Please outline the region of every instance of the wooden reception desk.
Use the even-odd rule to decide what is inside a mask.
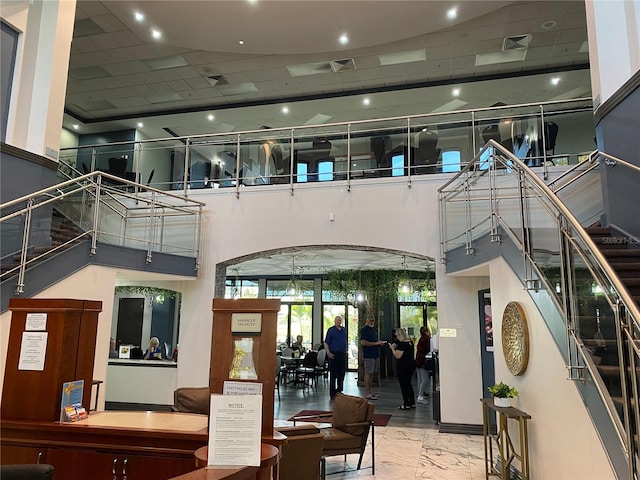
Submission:
[[[88,419],[73,423],[41,422],[14,420],[1,420],[0,456],[3,464],[30,463],[47,463],[54,466],[56,477],[67,479],[108,478],[112,480],[148,478],[149,472],[153,472],[153,478],[157,480],[168,479],[195,470],[194,452],[208,442],[207,427],[207,417],[202,415],[162,412],[131,412],[110,411],[92,413]]]

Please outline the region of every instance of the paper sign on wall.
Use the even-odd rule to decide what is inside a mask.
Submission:
[[[45,362],[48,332],[23,332],[22,337],[18,366],[18,370],[22,370],[43,371]]]
[[[457,330],[454,328],[441,328],[439,331],[439,336],[442,338],[448,337],[452,338],[457,337]]]
[[[30,331],[46,331],[47,313],[27,313],[26,318],[25,326],[25,330]]]

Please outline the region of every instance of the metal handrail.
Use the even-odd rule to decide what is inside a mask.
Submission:
[[[528,166],[517,157],[493,140],[489,140],[487,143],[464,169],[438,189],[439,194],[444,194],[447,187],[458,180],[472,170],[484,152],[491,148],[498,151],[513,163],[509,167],[517,166],[520,171],[545,195],[545,199],[550,202],[569,223],[571,227],[579,234],[580,238],[588,247],[591,252],[596,258],[600,268],[604,271],[608,280],[618,292],[624,303],[635,319],[640,319],[640,311],[622,284],[604,256],[569,209],[561,202],[550,188],[536,175],[531,172]],[[599,152],[605,158],[613,159],[617,162],[628,164],[621,160],[606,154]],[[639,171],[640,167],[628,163]]]
[[[555,295],[551,295],[552,300],[563,314],[566,320],[568,366],[571,379],[581,379],[585,377],[573,377],[573,371],[588,371],[598,392],[606,406],[606,410],[627,457],[629,479],[637,478],[638,469],[634,459],[638,452],[633,433],[639,429],[638,392],[639,388],[635,365],[640,363],[640,350],[637,345],[636,332],[640,331],[640,311],[619,278],[597,246],[565,204],[556,195],[552,188],[554,182],[549,186],[533,172],[518,158],[491,139],[463,170],[439,189],[440,209],[440,221],[443,234],[441,241],[441,261],[445,262],[446,244],[453,239],[446,233],[445,210],[451,196],[456,196],[458,201],[463,194],[469,203],[477,198],[469,195],[470,183],[478,178],[476,167],[484,153],[491,148],[493,160],[489,168],[489,189],[493,190],[498,162],[518,177],[518,187],[521,191],[519,210],[522,239],[509,227],[509,220],[501,218],[496,205],[492,201],[488,216],[502,224],[505,232],[515,244],[521,246],[524,264],[524,280],[527,284],[527,271],[531,268],[535,270],[547,289],[551,289],[544,272],[539,269],[532,254],[530,242],[526,241],[525,233],[531,225],[528,220],[530,208],[524,198],[538,198],[537,205],[543,207],[554,221],[564,243],[574,249],[584,262],[593,279],[600,285],[603,294],[614,313],[623,399],[623,420],[616,412],[616,408],[605,385],[574,326],[576,312],[571,309],[570,314],[559,302]],[[596,151],[590,154],[588,171],[602,162],[607,166],[624,165],[640,172],[640,168],[605,153]],[[467,237],[466,251],[473,254],[473,229],[468,219],[464,226],[464,231],[455,236],[456,240],[466,233]],[[570,274],[566,279],[569,283],[567,288],[564,275],[562,278],[565,295],[573,295],[572,280]],[[565,271],[566,260],[561,246],[560,251],[561,271]],[[572,178],[562,188],[576,180]],[[628,399],[631,392],[635,401]],[[576,172],[573,168],[566,176]],[[507,187],[508,192],[515,187]]]
[[[196,270],[199,263],[200,238],[194,238],[194,246],[171,245],[165,242],[165,217],[195,216],[194,235],[200,235],[201,231],[202,211],[205,203],[145,186],[102,172],[92,172],[18,198],[0,205],[0,224],[19,217],[25,217],[22,226],[22,244],[19,250],[20,257],[19,265],[4,272],[0,275],[2,279],[18,272],[16,294],[23,293],[26,268],[37,260],[61,250],[68,245],[86,236],[91,236],[91,254],[96,254],[98,235],[115,235],[123,241],[137,242],[142,240],[128,235],[124,232],[113,234],[101,228],[100,210],[106,208],[125,222],[129,219],[148,219],[151,223],[145,242],[147,253],[147,261],[151,263],[151,256],[154,245],[169,245],[173,250],[192,252],[196,260]],[[32,213],[45,206],[71,198],[79,193],[88,194],[94,203],[93,208],[93,224],[88,228],[82,224],[76,225],[85,231],[59,245],[50,247],[43,253],[29,258],[28,251],[39,243],[30,243]],[[104,177],[119,183],[119,188],[101,184]],[[124,190],[131,187],[138,191],[134,194]],[[6,256],[18,254],[17,247],[15,252],[5,252]],[[160,234],[160,240],[155,239],[156,228]],[[16,210],[11,208],[26,204],[24,207]],[[89,204],[85,198],[81,202],[84,206]],[[126,200],[130,201],[131,205],[126,204]],[[2,215],[8,209],[9,213]],[[161,222],[159,228],[156,222]]]

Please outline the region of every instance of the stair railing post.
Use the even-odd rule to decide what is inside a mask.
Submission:
[[[541,124],[542,130],[542,151],[543,175],[543,179],[546,180],[548,179],[547,157],[546,154],[547,149],[546,146],[546,140],[547,142],[546,136],[544,114],[544,107],[540,105]]]
[[[489,183],[490,213],[490,241],[498,243],[500,242],[500,237],[498,233],[498,227],[499,223],[498,219],[499,213],[499,205],[497,196],[496,163],[496,151],[494,146],[490,146],[490,154]]]
[[[465,176],[464,185],[464,194],[465,216],[465,253],[468,255],[474,255],[475,251],[473,247],[472,228],[471,199],[470,192],[471,188],[469,178],[470,174],[468,171]]]
[[[635,440],[636,436],[640,435],[640,408],[638,400],[639,392],[637,369],[639,368],[638,348],[636,346],[636,337],[634,334],[635,329],[631,328],[632,322],[629,313],[622,304],[620,313],[625,326],[627,346],[628,353],[632,395],[629,399],[629,406],[632,413],[629,425],[629,458],[632,459],[638,458],[639,452],[638,444]],[[634,461],[630,461],[629,477],[631,480],[638,477],[638,464]],[[635,402],[630,400],[635,398]]]
[[[102,175],[98,175],[96,185],[95,195],[94,214],[92,230],[93,232],[91,245],[90,250],[90,255],[95,255],[97,248],[97,241],[99,221],[100,202]]]
[[[156,203],[156,192],[152,192],[151,201],[151,205],[149,218],[150,222],[149,235],[146,262],[151,264],[152,260],[152,256],[153,240],[155,232],[155,227],[156,217],[155,213]]]
[[[350,122],[347,126],[347,168],[346,172],[347,178],[347,192],[351,192],[351,126]]]
[[[197,220],[195,232],[196,237],[195,240],[195,270],[199,270],[199,264],[200,244],[201,240],[202,218],[202,214],[203,208],[201,204],[198,208]]]
[[[24,292],[24,281],[26,266],[28,247],[29,241],[31,220],[34,201],[34,197],[28,199],[23,233],[23,238],[21,250],[20,262],[17,285],[16,286],[15,294],[18,295]]]
[[[412,158],[411,135],[411,129],[410,118],[407,118],[407,163],[408,169],[407,167],[408,177],[407,182],[409,189],[412,185]]]
[[[291,128],[290,145],[291,145],[290,150],[290,171],[289,175],[290,191],[290,195],[293,196],[294,194],[294,185],[295,165],[295,157],[294,153],[295,145],[295,135],[294,137],[295,130]]]
[[[626,332],[630,331],[630,326],[626,321],[627,317],[624,313],[624,307],[619,300],[612,306],[614,315],[616,330],[616,340],[620,371],[621,391],[622,397],[624,426],[630,475],[630,479],[634,478],[630,473],[634,469],[635,459],[633,455],[634,449],[634,433],[631,424],[631,400],[628,387],[629,383],[629,376],[635,376],[635,371],[629,369],[631,366],[629,362],[631,358],[627,358],[626,345],[627,336]]]

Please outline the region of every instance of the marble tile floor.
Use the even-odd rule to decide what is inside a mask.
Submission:
[[[327,480],[360,479],[394,479],[410,480],[417,479],[440,480],[477,480],[485,478],[483,437],[475,435],[449,434],[439,433],[437,424],[433,419],[431,400],[426,405],[418,404],[414,410],[404,411],[397,409],[401,402],[401,396],[397,379],[392,377],[381,380],[381,385],[372,389],[380,397],[375,401],[377,413],[392,414],[388,426],[375,428],[375,438],[376,476],[371,475],[371,448],[367,446],[361,470],[356,470],[358,455],[348,455],[345,463],[344,456],[327,457]],[[309,389],[281,387],[279,401],[276,393],[274,408],[275,419],[281,424],[288,424],[287,419],[304,409],[331,410],[332,406],[328,391],[328,384],[320,378],[317,388]],[[357,385],[356,374],[349,372],[345,381],[344,394],[364,396],[364,388]]]

